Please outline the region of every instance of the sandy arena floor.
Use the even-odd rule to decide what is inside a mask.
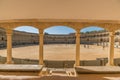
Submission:
[[[76,50],[75,46],[76,48],[75,44],[68,44],[70,45],[62,44],[55,44],[53,45],[44,45],[44,59],[47,60],[75,60],[75,55],[76,54],[75,51],[76,53],[75,49]],[[100,46],[93,45],[89,47],[91,48],[84,48],[83,44],[82,46],[81,44],[80,52],[80,56],[81,60],[93,60],[97,58],[107,58],[108,56],[109,50],[107,46],[103,51],[103,48]],[[39,46],[35,45],[37,46],[33,46],[21,47],[13,48],[13,52],[12,52],[13,57],[18,58],[24,58],[35,59],[39,59]],[[120,58],[120,50],[119,48],[115,48],[115,58]],[[4,50],[0,50],[0,56],[2,56],[6,57],[6,49],[2,49]]]

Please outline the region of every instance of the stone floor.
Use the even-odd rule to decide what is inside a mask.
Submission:
[[[0,76],[0,80],[79,80],[79,79],[75,77],[61,76],[45,76],[41,77],[37,76]]]
[[[56,75],[40,76],[36,76],[32,75],[34,76],[27,75],[29,76],[21,75],[17,75],[15,74],[9,75],[7,72],[6,75],[0,74],[0,80],[120,80],[120,72],[119,74],[120,70],[120,67],[118,66],[81,66],[79,67],[85,70],[92,71],[96,71],[103,72],[101,71],[106,72],[104,71],[109,72],[111,71],[110,75],[109,73],[99,74],[101,73],[97,74],[99,73],[94,73],[90,74],[92,73],[87,74],[89,73],[83,74],[84,73],[79,74],[76,76],[67,76],[63,75],[65,76],[60,75]],[[40,66],[36,66],[34,65],[30,67],[30,65],[0,65],[0,72],[1,72],[3,68],[4,72],[6,70],[14,70],[21,69],[19,70],[29,69],[27,70],[31,69],[33,70],[34,69],[40,69]],[[59,70],[61,72],[65,72],[60,70]],[[55,71],[56,73],[57,68]],[[116,72],[118,73],[113,73]],[[22,75],[22,72],[21,73]]]
[[[0,75],[0,80],[120,80],[120,74],[81,74],[77,77],[73,77],[63,76],[41,76],[43,77],[37,76],[12,76],[6,75],[8,76]]]

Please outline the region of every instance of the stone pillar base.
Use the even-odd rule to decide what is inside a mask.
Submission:
[[[45,66],[45,63],[40,64],[39,62],[39,65],[41,65]]]
[[[81,65],[77,65],[75,62],[74,67],[79,66]]]
[[[116,66],[113,64],[107,63],[106,66]]]
[[[38,76],[45,76],[49,75],[49,72],[47,68],[43,68],[41,72],[40,70],[40,74],[39,72]]]

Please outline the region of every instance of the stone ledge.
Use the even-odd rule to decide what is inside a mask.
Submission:
[[[107,74],[111,73],[109,74],[114,73],[120,73],[120,67],[118,66],[79,66],[75,67],[76,71],[78,74],[84,73],[88,74],[86,73],[91,74],[89,73],[93,74],[91,73],[95,74],[93,73],[98,74],[96,73],[100,74],[98,73],[104,74],[109,73]]]
[[[25,71],[23,72],[28,71],[41,71],[43,67],[43,65],[21,65],[7,64],[0,64],[0,71],[17,71],[15,72],[20,71]]]

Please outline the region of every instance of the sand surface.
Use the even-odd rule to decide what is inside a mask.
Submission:
[[[55,44],[53,45],[44,45],[44,59],[47,60],[75,60],[76,51],[76,47],[75,44],[67,44],[69,45],[63,44]],[[95,60],[97,58],[107,58],[109,54],[109,50],[107,46],[104,50],[102,46],[98,46],[94,45],[90,46],[90,48],[84,48],[83,44],[82,46],[81,44],[80,51],[80,59],[83,60]],[[14,58],[21,58],[26,59],[24,58],[31,59],[37,59],[38,61],[39,57],[39,46],[37,45],[33,45],[35,46],[31,46],[21,47],[13,48],[12,51],[13,51],[12,54]],[[120,50],[119,48],[115,48],[115,55],[114,53],[115,58],[120,58]],[[0,56],[2,56],[6,57],[7,54],[6,49],[2,49],[1,51],[0,49]]]

